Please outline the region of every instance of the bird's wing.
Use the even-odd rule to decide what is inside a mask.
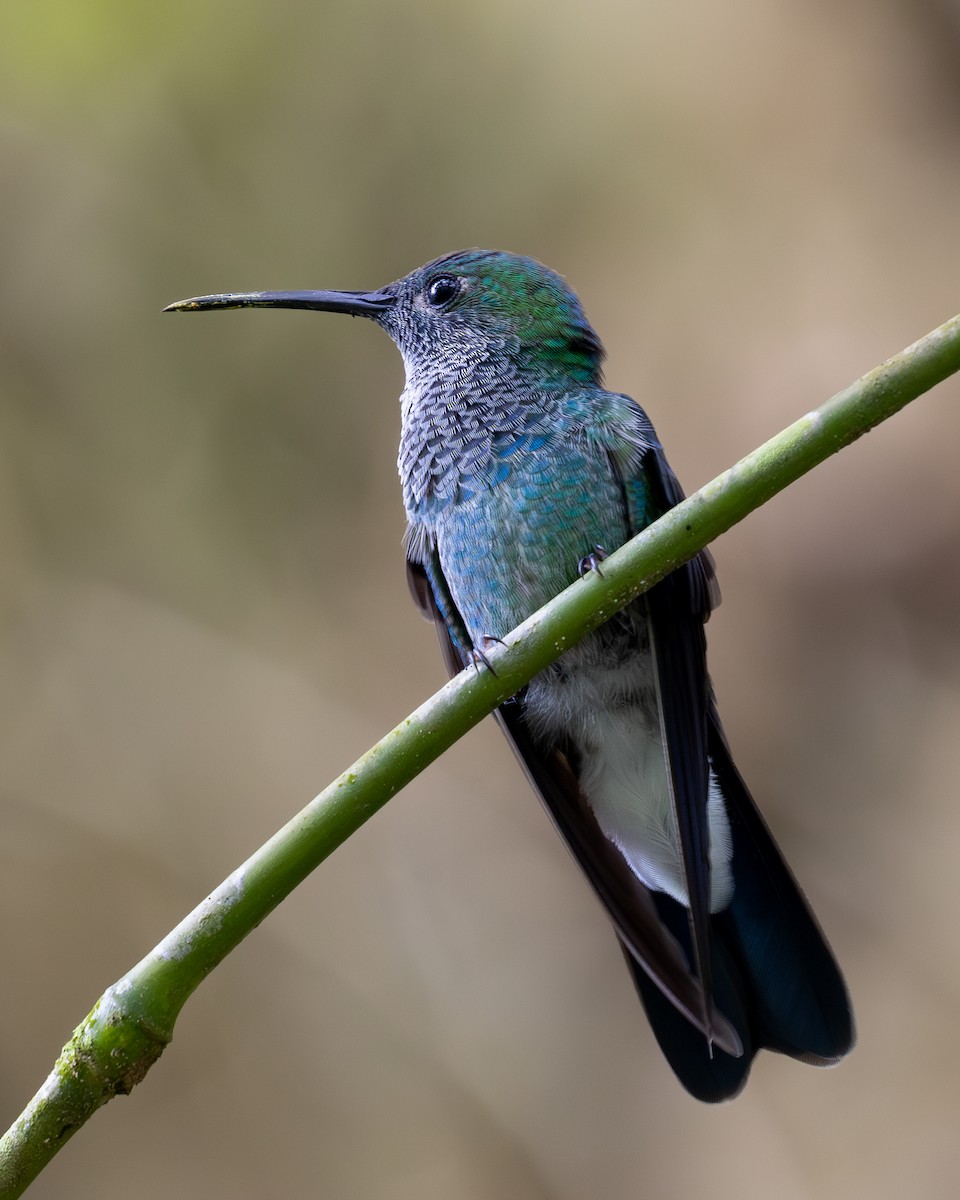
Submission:
[[[705,550],[649,591],[645,597],[654,655],[662,731],[679,824],[690,896],[689,933],[682,928],[682,916],[664,896],[656,896],[658,911],[684,945],[690,937],[698,963],[708,966],[700,977],[706,991],[739,1032],[745,1054],[736,1060],[703,1051],[694,1034],[633,971],[656,1036],[678,1076],[691,1093],[708,1102],[730,1098],[743,1086],[754,1054],[764,1046],[811,1063],[834,1063],[850,1050],[854,1037],[851,1009],[842,975],[813,915],[733,763],[716,710],[706,669],[704,623],[719,600],[712,559]],[[655,438],[650,438],[637,470],[623,480],[632,532],[641,529],[685,497]],[[730,827],[735,886],[730,906],[711,917],[708,906],[706,787],[711,769],[724,803]]]
[[[704,1002],[703,980],[690,971],[682,947],[662,920],[650,891],[640,882],[616,846],[605,836],[579,787],[576,762],[571,747],[556,746],[545,749],[532,739],[523,716],[522,694],[497,710],[497,720],[562,836],[611,917],[626,950],[676,1008],[708,1038],[733,1056],[741,1054],[741,1040],[731,1024]],[[446,584],[436,553],[429,556],[425,565],[407,558],[407,571],[411,592],[424,617],[434,622],[448,669],[455,674],[467,663],[471,645]]]
[[[710,896],[709,831],[707,809],[709,774],[707,737],[710,688],[707,674],[704,623],[719,598],[712,559],[703,551],[652,588],[643,598],[653,659],[662,741],[666,755],[667,777],[678,828],[682,864],[688,898],[692,945],[704,1010],[709,1016],[713,1006],[712,956],[710,949]],[[630,535],[635,534],[683,499],[683,492],[657,441],[651,437],[635,471],[623,480]]]

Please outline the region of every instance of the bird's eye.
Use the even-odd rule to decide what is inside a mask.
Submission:
[[[430,305],[434,307],[442,307],[448,304],[459,295],[461,288],[461,283],[456,277],[448,275],[439,275],[428,284],[426,291],[426,297]]]

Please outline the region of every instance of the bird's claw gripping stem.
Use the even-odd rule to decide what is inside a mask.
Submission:
[[[481,664],[485,667],[496,677],[497,673],[490,662],[483,650],[476,647],[472,647],[467,655],[469,663],[479,672]],[[506,644],[502,639],[489,635],[484,634],[480,639],[482,646],[485,648],[495,643],[502,645]]]
[[[594,572],[603,579],[603,573],[599,564],[609,556],[609,552],[603,547],[595,544],[591,552],[579,560],[578,567],[578,574],[580,578],[584,578],[589,572]]]

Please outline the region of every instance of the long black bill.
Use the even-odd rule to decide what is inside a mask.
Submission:
[[[163,312],[227,309],[247,307],[279,308],[341,312],[356,316],[376,317],[394,305],[396,298],[388,292],[290,291],[286,292],[225,293],[184,299],[167,306]]]

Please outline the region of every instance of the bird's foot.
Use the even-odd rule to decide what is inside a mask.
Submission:
[[[609,556],[609,552],[602,546],[594,545],[592,552],[580,559],[578,565],[578,574],[580,578],[584,577],[590,572],[594,572],[603,579],[603,573],[599,564]]]
[[[479,672],[481,665],[486,667],[494,676],[498,675],[483,650],[494,643],[502,645],[506,644],[502,639],[489,635],[482,635],[480,641],[483,648],[472,647],[467,655],[468,661]]]

